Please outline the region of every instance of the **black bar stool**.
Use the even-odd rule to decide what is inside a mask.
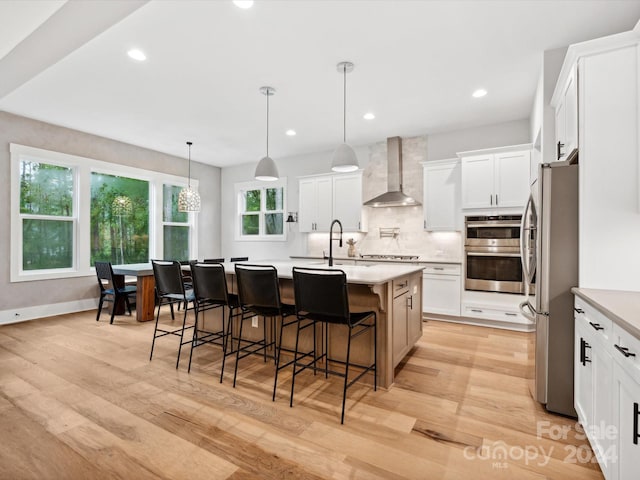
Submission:
[[[226,357],[236,352],[233,348],[233,325],[232,318],[240,314],[233,312],[239,308],[238,295],[228,293],[225,270],[223,264],[208,262],[205,259],[204,263],[195,261],[191,263],[191,274],[194,288],[195,304],[195,325],[190,354],[188,371],[190,371],[192,361],[193,349],[199,346],[210,343],[222,346],[223,350],[223,356],[220,380],[222,383],[222,374]],[[199,326],[199,314],[209,310],[218,309],[222,308],[222,316],[221,329],[216,331],[208,331]],[[231,351],[227,349],[229,341],[231,341]],[[228,311],[228,316],[225,316],[225,307]]]
[[[192,290],[185,290],[183,280],[180,261],[151,260],[156,287],[156,294],[158,307],[150,356],[150,360],[152,359],[156,337],[157,338],[168,335],[180,336],[180,341],[176,366],[178,369],[182,345],[187,344],[192,340],[184,341],[184,330],[194,328],[194,325],[186,326],[186,321],[189,302],[193,302],[195,307],[195,298]],[[175,303],[181,304],[185,304],[182,326],[171,330],[166,330],[158,327],[161,306],[165,303],[171,306]]]
[[[330,373],[344,377],[341,421],[343,425],[347,389],[369,371],[373,371],[374,377],[374,392],[377,388],[377,315],[375,311],[353,313],[349,312],[349,302],[346,275],[344,271],[336,269],[321,269],[298,267],[293,267],[293,278],[297,324],[296,342],[291,389],[290,406],[293,406],[295,376],[311,366],[315,371],[317,362],[324,358],[325,362],[325,378]],[[328,331],[324,331],[325,339],[325,351],[319,356],[313,355],[313,360],[307,363],[299,363],[306,356],[311,356],[312,351],[299,356],[298,351],[300,331],[310,326],[314,327],[318,321],[328,328],[328,324],[345,325],[349,332],[345,362],[329,358],[327,346]],[[374,359],[371,365],[361,365],[350,363],[351,340],[370,330],[373,329],[374,349]],[[344,364],[345,368],[344,372],[331,371],[328,366],[329,362]],[[355,367],[363,370],[350,381],[348,381],[349,367]]]
[[[272,400],[275,400],[278,373],[284,366],[279,365],[280,353],[280,347],[282,340],[282,331],[286,326],[293,325],[295,321],[286,322],[285,318],[294,314],[295,310],[294,306],[281,303],[277,270],[272,266],[243,264],[236,264],[235,269],[240,307],[242,312],[239,330],[233,386],[235,387],[239,360],[251,354],[262,352],[266,363],[266,352],[269,347],[274,347],[274,359],[276,367]],[[257,315],[263,317],[263,339],[255,341],[242,339],[243,323]],[[272,332],[275,332],[275,317],[282,317],[279,335],[279,341],[276,345],[275,338],[268,340],[266,329],[266,318],[272,318]],[[287,365],[293,363],[288,361]]]

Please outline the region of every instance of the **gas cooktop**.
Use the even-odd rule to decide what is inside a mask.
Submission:
[[[394,260],[418,260],[419,256],[417,255],[411,255],[389,254],[364,254],[360,256],[363,259],[371,259]]]

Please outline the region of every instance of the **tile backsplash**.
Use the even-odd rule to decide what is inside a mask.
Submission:
[[[356,242],[356,254],[414,254],[426,258],[442,258],[460,262],[462,251],[461,232],[424,232],[423,227],[423,206],[411,207],[387,207],[379,208],[363,207],[368,226],[368,233],[345,233],[343,239],[353,238]],[[427,135],[402,139],[403,165],[403,191],[421,202],[423,198],[423,169],[420,163],[426,160],[427,150]],[[387,188],[387,145],[384,141],[372,145],[369,149],[370,160],[363,173],[363,202],[385,192]],[[308,234],[307,243],[307,254],[320,257],[329,247],[329,234]],[[399,228],[399,234],[394,238],[380,236],[380,228]],[[334,255],[346,257],[348,248],[346,244],[341,248],[334,242]]]

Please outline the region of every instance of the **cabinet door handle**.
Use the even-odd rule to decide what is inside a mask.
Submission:
[[[590,363],[592,361],[586,357],[586,349],[592,347],[582,338],[581,337],[580,356],[580,361],[584,367],[585,365],[586,367],[586,363]]]
[[[426,220],[424,220],[423,223],[423,228],[426,229]]]
[[[409,296],[407,300],[407,305],[412,311],[413,307],[413,296]]]
[[[472,312],[479,313],[483,313],[483,310],[477,309],[471,309]]]
[[[563,156],[562,149],[565,145],[559,141],[557,143],[557,160],[558,160]]]
[[[490,194],[490,205],[493,205],[493,196],[494,195]]]
[[[604,327],[601,327],[600,324],[595,323],[591,322],[588,323],[597,331],[602,330],[604,330]]]
[[[433,267],[434,270],[443,271],[444,269],[444,267]]]
[[[579,314],[585,313],[583,312],[585,311],[579,308],[575,307],[574,307],[574,311]]]
[[[496,206],[500,205],[499,204],[498,198],[498,194],[495,195],[496,201]]]
[[[358,225],[358,230],[361,230],[361,223],[359,220]]]
[[[634,445],[638,445],[638,440],[640,437],[640,432],[639,434],[638,429],[639,423],[638,418],[640,415],[640,411],[638,402],[634,402],[634,406],[633,417],[634,418],[633,425],[634,425],[633,432],[633,441]]]
[[[614,347],[626,357],[635,357],[636,355],[635,353],[631,352],[628,351],[630,350],[626,347],[622,347],[617,344],[614,344]]]
[[[509,312],[505,312],[506,317],[507,316],[511,316],[516,317],[517,315],[517,313]]]

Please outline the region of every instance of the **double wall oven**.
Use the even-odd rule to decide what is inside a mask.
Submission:
[[[502,215],[500,216],[467,216],[465,222],[465,260],[466,266],[465,289],[470,290],[521,294],[525,292],[525,281],[523,275],[520,246],[521,215]]]

